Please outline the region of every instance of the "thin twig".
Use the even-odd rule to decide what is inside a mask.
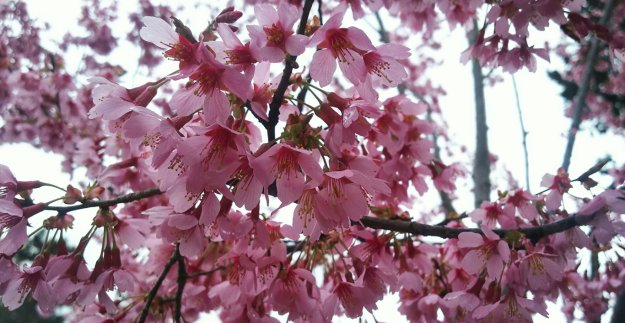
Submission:
[[[184,256],[181,255],[179,251],[179,244],[176,244],[176,253],[178,262],[178,266],[177,291],[175,301],[175,309],[174,320],[176,323],[180,323],[182,316],[181,310],[182,304],[182,298],[184,289],[188,276],[186,271],[185,262]]]
[[[527,142],[527,137],[528,133],[526,130],[522,113],[518,88],[515,78],[514,74],[512,74],[512,82],[515,96],[516,108],[518,116],[522,134],[522,142],[524,158],[525,178],[525,182],[526,190],[531,191],[530,187],[529,174],[529,158]]]

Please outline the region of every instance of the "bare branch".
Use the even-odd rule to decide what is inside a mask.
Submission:
[[[139,318],[137,322],[140,323],[144,323],[146,320],[149,313],[149,309],[151,304],[155,297],[166,276],[170,270],[174,263],[176,263],[178,258],[178,247],[176,249],[166,264],[161,274],[152,288],[149,292],[147,297],[146,302],[142,310]]]

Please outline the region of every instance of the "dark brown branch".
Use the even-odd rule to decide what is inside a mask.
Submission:
[[[281,105],[284,99],[284,96],[289,85],[292,71],[296,66],[296,62],[297,56],[293,56],[287,55],[285,61],[285,65],[280,82],[273,95],[272,100],[269,106],[269,112],[268,116],[269,120],[267,130],[268,140],[271,141],[276,138],[275,127],[278,123],[279,111]],[[304,5],[301,19],[296,33],[303,35],[304,34],[309,14],[314,0],[306,0]]]
[[[163,193],[157,188],[144,191],[131,193],[124,195],[118,197],[110,200],[94,201],[87,201],[81,204],[68,206],[46,206],[44,210],[56,211],[63,214],[77,210],[94,207],[107,207],[122,203],[126,203],[158,195]]]
[[[456,238],[461,232],[473,232],[482,234],[482,230],[475,228],[454,228],[429,225],[416,222],[375,218],[366,216],[359,220],[364,226],[375,229],[380,229],[423,236],[434,236],[444,238]],[[578,215],[572,215],[568,217],[554,222],[539,226],[514,229],[509,230],[503,229],[493,229],[493,231],[501,237],[505,237],[508,233],[519,232],[534,242],[544,237],[570,229],[576,226],[585,225],[588,221],[588,216],[584,216],[584,219],[578,218]]]
[[[139,318],[137,322],[140,323],[144,323],[146,320],[149,313],[149,309],[151,304],[155,297],[166,276],[170,270],[173,265],[177,262],[178,258],[178,249],[176,249],[166,264],[161,274],[158,278],[155,284],[149,292],[147,297],[146,302],[142,310]]]
[[[566,171],[568,171],[571,159],[577,131],[578,131],[581,123],[582,111],[585,106],[586,97],[590,89],[591,78],[594,71],[600,48],[600,43],[598,37],[591,37],[589,48],[586,58],[584,69],[577,94],[574,99],[573,116],[571,126],[567,136],[567,143],[562,164],[562,168]],[[617,1],[611,0],[607,0],[603,9],[602,15],[599,21],[599,25],[606,25],[610,19],[615,5]]]
[[[177,291],[175,301],[175,307],[174,320],[176,323],[180,323],[182,316],[181,310],[182,304],[182,297],[184,289],[188,276],[186,270],[185,261],[184,257],[180,254],[179,249],[179,244],[176,244],[176,253],[177,257],[178,265]]]

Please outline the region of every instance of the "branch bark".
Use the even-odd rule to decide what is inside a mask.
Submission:
[[[87,201],[81,204],[68,206],[46,206],[44,210],[56,211],[63,214],[77,210],[94,207],[107,207],[122,203],[126,203],[158,195],[163,193],[157,188],[153,188],[145,191],[129,193],[110,200],[94,201]]]
[[[489,153],[487,132],[488,128],[486,118],[486,114],[484,90],[484,76],[479,61],[473,58],[472,63],[472,74],[474,82],[474,90],[476,114],[476,146],[475,157],[473,167],[474,197],[475,199],[474,204],[476,208],[480,206],[482,202],[490,200],[490,193],[491,189]],[[478,33],[477,21],[473,21],[473,28],[468,37],[470,45],[476,41]]]
[[[144,323],[149,315],[149,310],[150,306],[156,295],[166,276],[170,270],[173,265],[177,262],[179,253],[178,252],[178,247],[176,249],[166,264],[161,274],[158,278],[155,284],[149,292],[147,297],[146,302],[142,310],[139,318],[137,323]]]

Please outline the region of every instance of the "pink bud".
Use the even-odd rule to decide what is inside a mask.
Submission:
[[[157,87],[153,86],[148,86],[145,90],[138,95],[133,101],[137,106],[139,106],[146,107],[152,100],[156,95],[157,93]]]
[[[17,181],[17,185],[16,190],[18,192],[26,190],[34,189],[43,186],[43,185],[44,184],[39,181]]]
[[[238,11],[231,11],[224,13],[217,16],[215,20],[215,23],[226,23],[228,24],[236,22],[238,19],[242,17],[242,12]]]
[[[230,12],[234,11],[234,6],[229,6],[225,8],[219,13],[219,15],[218,16],[228,12]]]

